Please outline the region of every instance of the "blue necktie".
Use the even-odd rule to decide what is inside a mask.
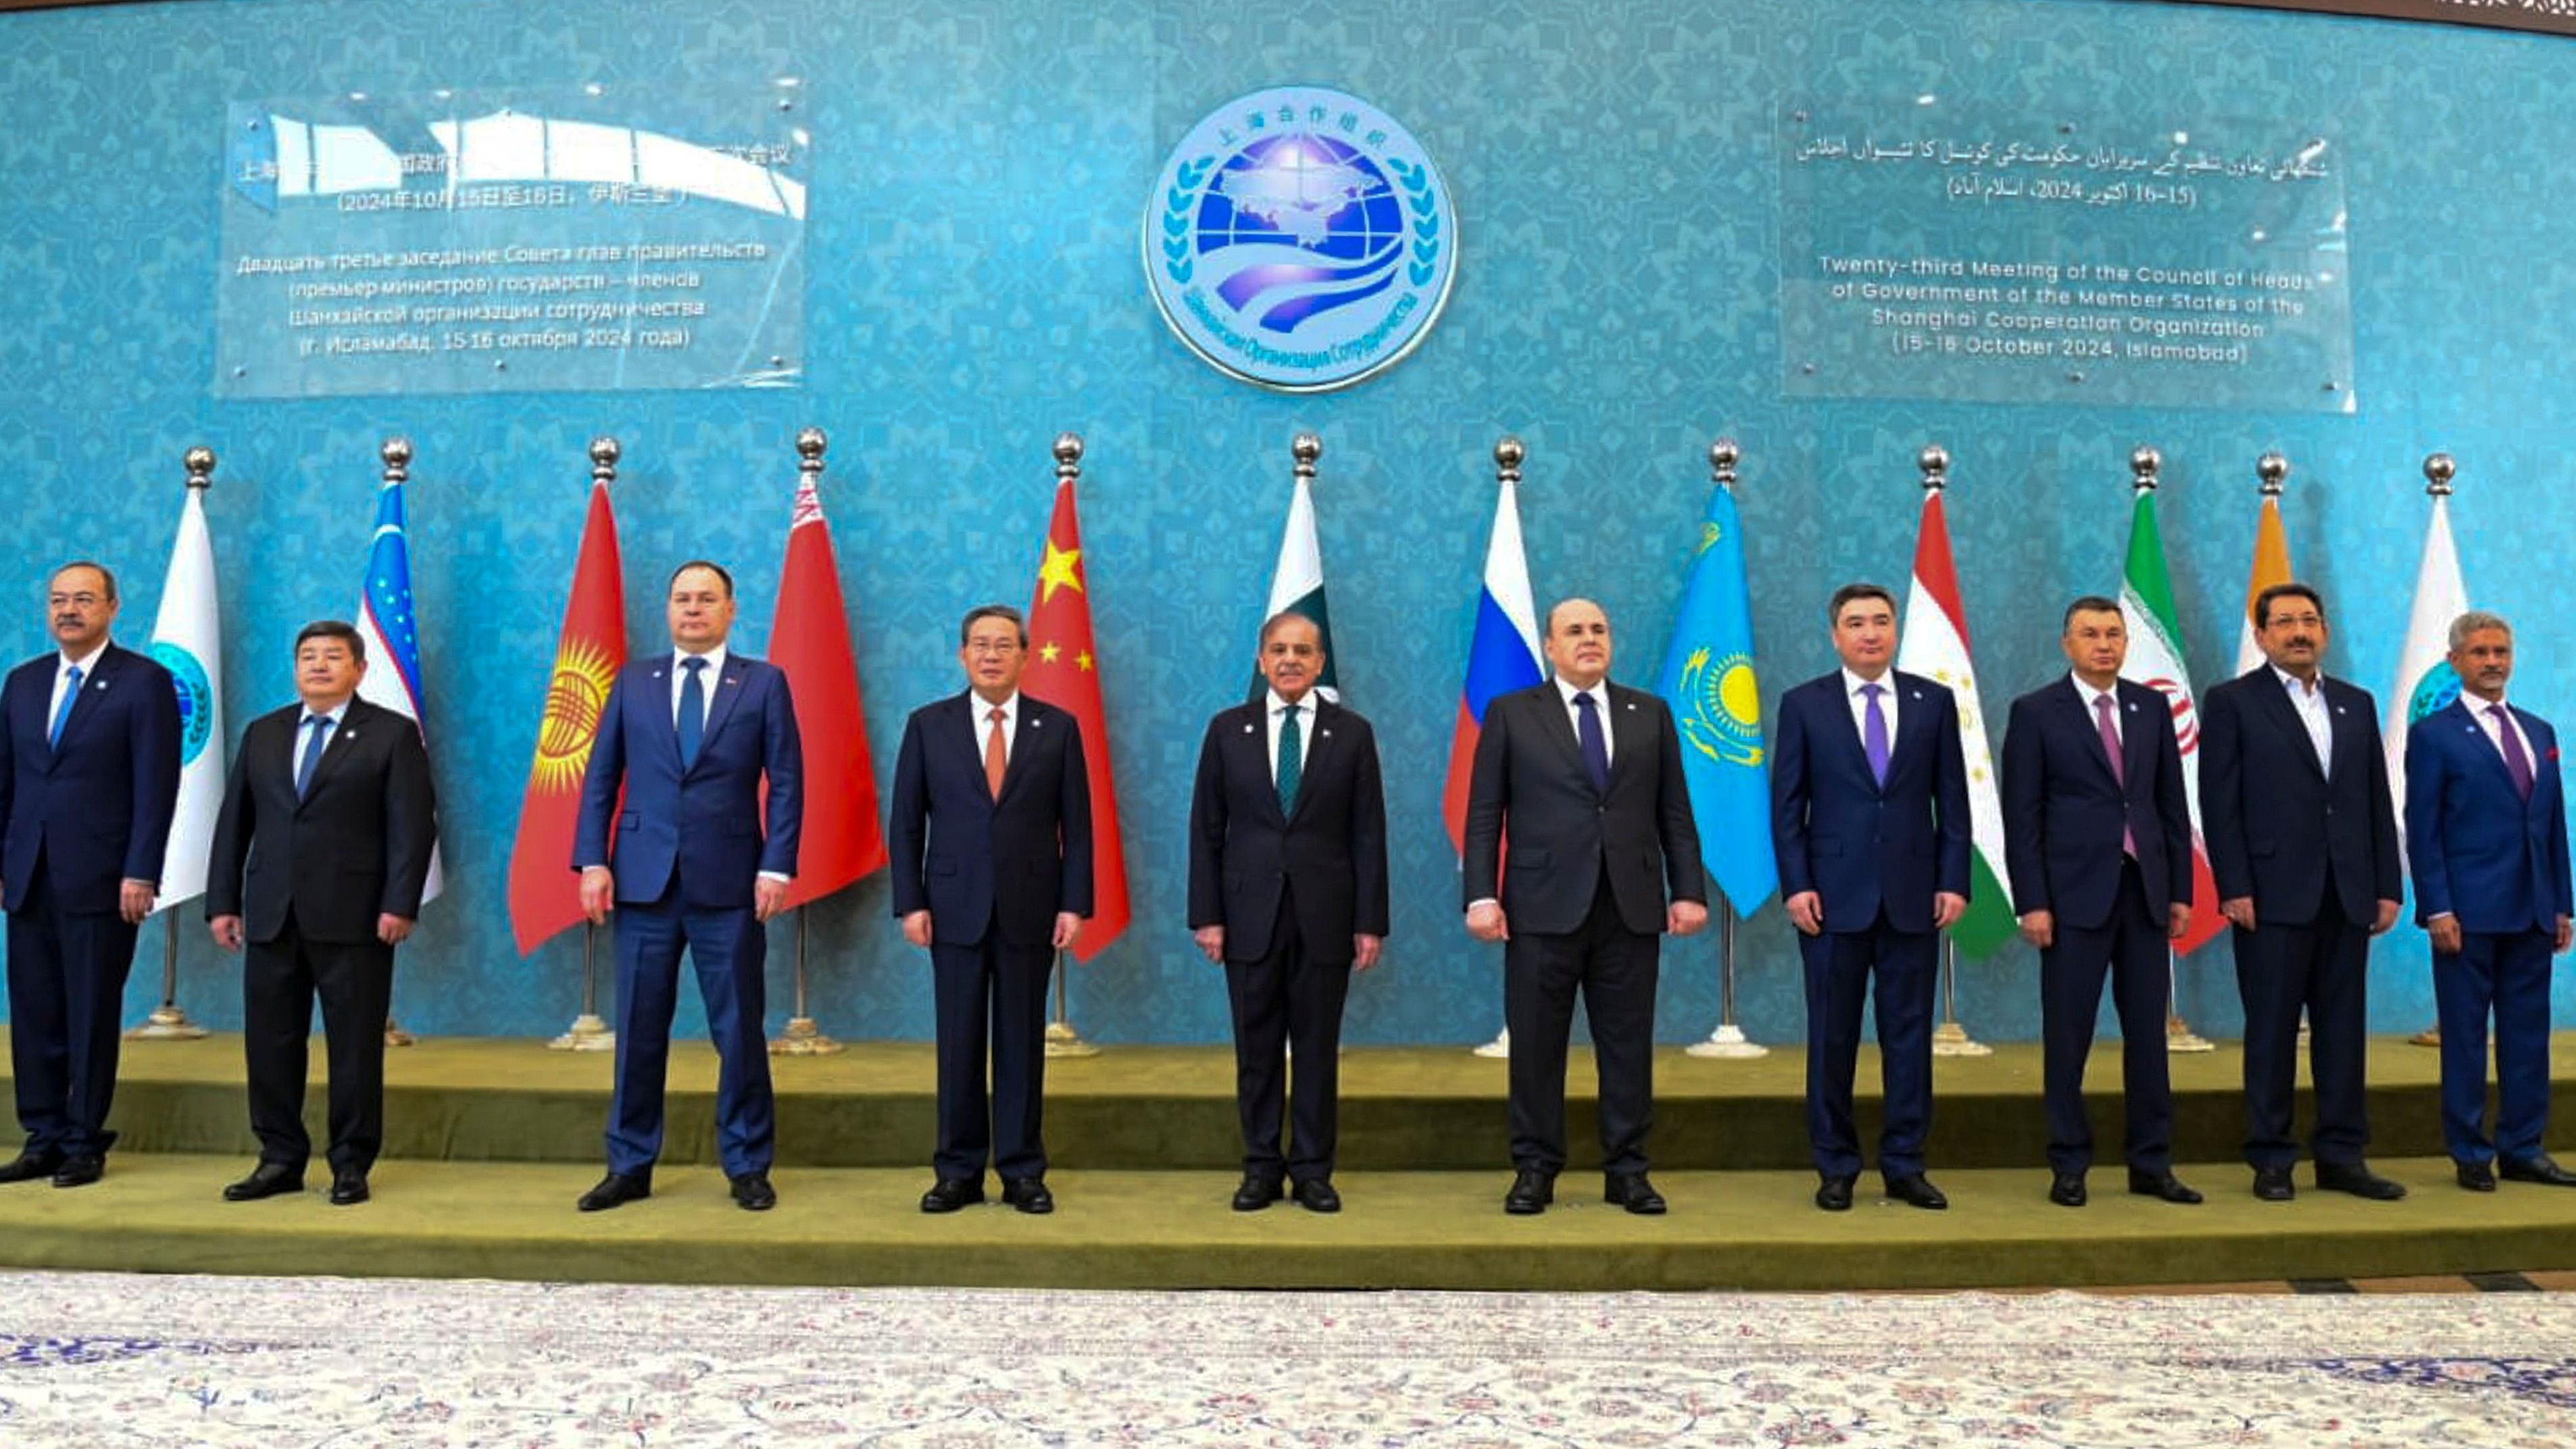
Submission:
[[[295,779],[296,791],[300,800],[307,795],[312,777],[325,750],[333,721],[330,716],[308,716],[306,723],[310,730],[310,739],[300,758]]]
[[[48,737],[49,747],[58,744],[61,733],[78,698],[82,680],[82,671],[78,665],[72,665],[68,671],[64,691],[51,723]]]
[[[1285,715],[1282,722],[1275,777],[1275,784],[1283,813],[1293,811],[1302,776],[1302,743],[1298,727],[1299,705],[1292,703],[1285,706]]]
[[[1609,763],[1606,742],[1599,719],[1596,699],[1587,691],[1580,691],[1573,698],[1578,711],[1578,738],[1587,771],[1598,793],[1606,795],[1609,781]]]
[[[1879,698],[1885,692],[1881,684],[1871,683],[1863,686],[1861,691],[1866,703],[1864,738],[1865,750],[1875,783],[1884,787],[1887,777],[1891,753],[1888,725]]]
[[[702,658],[692,657],[682,662],[685,674],[679,699],[677,726],[679,751],[684,770],[694,765],[701,746],[704,728],[705,698],[701,674],[707,662]]]

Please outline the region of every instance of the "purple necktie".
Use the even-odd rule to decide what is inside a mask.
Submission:
[[[1875,682],[1863,685],[1861,692],[1865,700],[1864,746],[1875,783],[1883,787],[1887,778],[1890,756],[1890,743],[1887,721],[1879,700],[1885,689]]]
[[[2099,735],[2115,781],[2125,790],[2125,771],[2120,737],[2114,724],[2113,701],[2109,694],[2101,694],[2094,701]],[[2123,850],[2130,859],[2138,858],[2133,831],[2124,821]]]
[[[2527,800],[2533,791],[2534,775],[2531,762],[2509,717],[2501,704],[2489,704],[2485,711],[2497,724],[2502,751],[2509,774],[2520,795]]]

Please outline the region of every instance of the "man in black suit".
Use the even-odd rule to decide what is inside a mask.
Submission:
[[[1848,1211],[1862,1161],[1853,1118],[1853,1090],[1864,1002],[1874,998],[1885,1102],[1877,1162],[1889,1197],[1920,1208],[1943,1211],[1949,1203],[1923,1170],[1932,1107],[1931,1034],[1940,936],[1966,909],[1970,887],[1970,808],[1956,698],[1938,682],[1891,668],[1898,641],[1895,601],[1881,585],[1854,582],[1837,589],[1828,604],[1833,640],[1843,668],[1784,692],[1774,739],[1773,830],[1784,909],[1800,936],[1808,1024],[1807,1118],[1820,1183],[1814,1201],[1826,1211]]]
[[[1285,611],[1264,622],[1257,664],[1268,685],[1263,698],[1221,711],[1210,721],[1201,749],[1192,806],[1189,919],[1202,953],[1225,968],[1236,1046],[1238,1106],[1245,1146],[1244,1176],[1231,1204],[1237,1212],[1265,1209],[1291,1180],[1299,1206],[1329,1214],[1342,1205],[1333,1184],[1341,1017],[1352,972],[1374,966],[1388,930],[1388,876],[1381,769],[1370,723],[1315,689],[1327,662],[1315,622]],[[1289,1106],[1291,1157],[1281,1147],[1283,1100]],[[1284,1073],[1283,1047],[1294,1053],[1293,1074]]]
[[[1554,679],[1490,701],[1473,758],[1462,864],[1467,930],[1478,941],[1504,941],[1512,1152],[1517,1175],[1503,1206],[1515,1216],[1543,1212],[1565,1161],[1564,1082],[1571,1016],[1580,989],[1597,1055],[1606,1201],[1638,1214],[1661,1214],[1667,1205],[1648,1179],[1645,1145],[1652,1122],[1652,1044],[1660,933],[1690,934],[1706,923],[1704,868],[1673,719],[1660,697],[1607,682],[1613,643],[1605,612],[1579,597],[1561,602],[1549,612],[1544,648]]]
[[[330,1203],[349,1206],[369,1199],[368,1175],[382,1143],[384,1034],[395,949],[413,931],[436,838],[435,802],[425,749],[414,722],[355,696],[366,667],[363,639],[350,624],[330,619],[305,625],[296,638],[295,667],[300,703],[261,716],[244,731],[212,840],[206,901],[210,932],[220,947],[245,954],[244,1031],[251,1123],[262,1150],[250,1176],[224,1188],[226,1200],[245,1201],[301,1191],[311,1144],[302,1119],[313,1003],[320,996],[328,1059]]]
[[[2224,914],[2230,919],[2245,1022],[2246,1153],[2260,1200],[2290,1201],[2299,1146],[2292,1135],[2296,1042],[2303,1006],[2310,1026],[2317,1118],[2312,1147],[2316,1187],[2382,1201],[2404,1197],[2404,1186],[2370,1172],[2363,1157],[2368,1137],[2364,1094],[2368,939],[2395,924],[2403,897],[2397,830],[2373,701],[2367,691],[2323,675],[2319,664],[2330,634],[2317,591],[2295,581],[2266,588],[2256,599],[2253,622],[2268,664],[2210,689],[2201,705],[2204,835]]]
[[[7,982],[17,1115],[29,1138],[19,1156],[0,1167],[0,1184],[49,1177],[58,1189],[98,1182],[115,1135],[104,1128],[115,1086],[122,1000],[139,924],[152,909],[179,789],[181,731],[175,682],[161,664],[111,643],[109,632],[120,602],[110,571],[84,560],[61,567],[51,578],[46,605],[57,649],[11,670],[0,692],[0,895],[8,913]]]
[[[961,624],[959,654],[970,688],[914,711],[902,737],[889,818],[894,908],[907,941],[932,953],[936,1018],[938,1130],[933,1185],[921,1199],[922,1212],[946,1213],[983,1200],[987,1157],[999,1171],[1006,1203],[1026,1214],[1053,1211],[1042,1133],[1045,999],[1056,953],[1072,947],[1094,901],[1085,745],[1073,715],[1016,690],[1028,653],[1022,615],[1006,605],[971,609]],[[993,1065],[990,1097],[986,1087],[987,1039]]]
[[[2086,595],[2065,611],[2061,642],[2071,674],[2013,702],[2004,748],[2001,787],[2007,862],[2022,936],[2041,951],[2044,1098],[2049,1122],[2050,1200],[2062,1206],[2083,1207],[2094,1142],[2083,1098],[2083,1078],[2107,974],[2122,1030],[2129,1191],[2180,1204],[2202,1201],[2171,1172],[2172,1108],[2164,1031],[2170,996],[2169,943],[2190,925],[2193,850],[2188,803],[2170,707],[2158,689],[2120,679],[2128,644],[2121,606],[2109,598]]]

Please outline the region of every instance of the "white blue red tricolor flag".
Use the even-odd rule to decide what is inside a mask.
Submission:
[[[1501,483],[1475,617],[1444,792],[1444,819],[1453,848],[1463,853],[1465,819],[1473,761],[1486,708],[1496,696],[1538,684],[1543,680],[1538,623],[1522,540],[1515,483],[1507,476]]]

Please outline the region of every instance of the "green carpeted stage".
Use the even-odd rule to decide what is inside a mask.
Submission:
[[[237,1038],[128,1044],[113,1124],[122,1135],[105,1183],[69,1192],[38,1183],[0,1188],[0,1264],[60,1268],[728,1283],[1614,1289],[2080,1286],[2576,1268],[2576,1192],[2510,1184],[2488,1197],[2454,1187],[2437,1128],[2436,1054],[2389,1037],[2371,1045],[2373,1163],[2415,1191],[2393,1206],[2303,1189],[2293,1205],[2257,1204],[2239,1161],[2238,1053],[2174,1057],[2180,1173],[2211,1198],[2195,1209],[2127,1197],[2113,1149],[2082,1211],[2047,1204],[2036,1046],[1939,1061],[1932,1171],[1955,1205],[1938,1215],[1863,1198],[1844,1216],[1813,1209],[1803,1130],[1803,1057],[1788,1050],[1751,1062],[1659,1056],[1655,1170],[1673,1213],[1644,1220],[1601,1206],[1586,1147],[1592,1129],[1589,1055],[1575,1054],[1569,1116],[1577,1160],[1560,1183],[1560,1207],[1535,1220],[1505,1217],[1504,1065],[1457,1049],[1352,1049],[1343,1062],[1342,1215],[1228,1210],[1238,1159],[1227,1049],[1124,1046],[1049,1065],[1048,1135],[1060,1212],[1037,1220],[994,1206],[937,1219],[916,1211],[932,1134],[931,1051],[925,1043],[860,1043],[842,1057],[778,1059],[780,1209],[761,1216],[735,1210],[711,1161],[714,1058],[702,1044],[675,1049],[668,1146],[652,1201],[594,1216],[571,1204],[598,1176],[610,1065],[607,1055],[551,1052],[535,1041],[433,1040],[388,1054],[388,1145],[370,1205],[329,1208],[318,1161],[302,1198],[228,1205],[218,1191],[251,1164]],[[2117,1143],[2116,1048],[2095,1057],[2096,1133]],[[2557,1081],[2554,1148],[2576,1148],[2576,1074]],[[1874,1134],[1874,1056],[1860,1066],[1864,1140]],[[2560,1034],[2556,1060],[2576,1067],[2576,1033]],[[319,1080],[307,1106],[321,1141]]]

